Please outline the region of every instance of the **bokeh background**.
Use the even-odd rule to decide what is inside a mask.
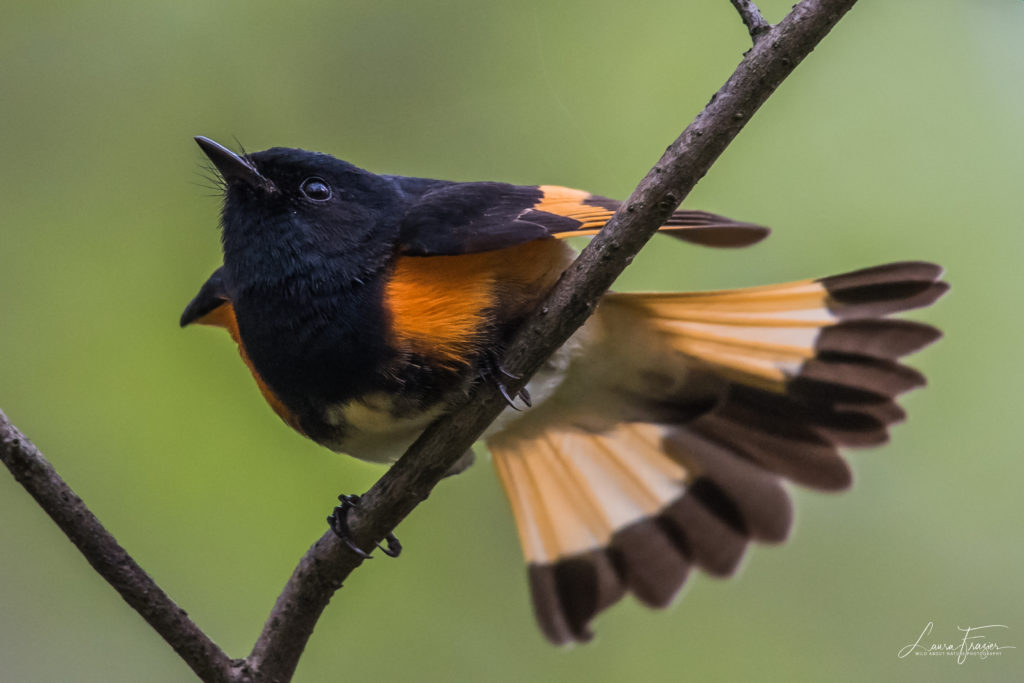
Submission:
[[[336,494],[366,490],[382,469],[332,454],[288,431],[263,402],[227,336],[213,329],[177,327],[178,314],[219,261],[218,200],[202,182],[196,133],[253,150],[282,144],[330,152],[375,171],[457,179],[562,184],[622,198],[727,77],[749,40],[727,0],[625,3],[608,1],[464,2],[33,2],[7,0],[0,13],[0,407],[31,437],[132,554],[230,655],[245,656],[299,555],[320,535]],[[1024,78],[1024,3],[1017,0],[904,0],[861,3],[778,91],[693,193],[686,204],[774,226],[770,241],[742,252],[715,252],[656,238],[616,285],[621,290],[729,287],[816,276],[898,259],[929,259],[943,263],[955,288],[939,305],[914,317],[942,326],[948,336],[912,361],[930,377],[930,387],[906,398],[911,417],[886,448],[853,454],[856,488],[840,496],[796,490],[796,530],[784,548],[756,548],[729,582],[696,577],[672,609],[652,613],[628,601],[600,617],[594,643],[568,650],[552,649],[535,629],[511,516],[487,460],[438,489],[398,530],[407,551],[400,560],[377,559],[356,572],[330,605],[299,666],[296,681],[596,681],[833,680],[1009,681],[1024,676],[1022,365],[1021,281]],[[4,473],[0,477],[0,681],[190,681],[191,672],[89,567],[18,485]],[[936,641],[959,641],[956,626],[1007,624],[998,641],[1018,647],[986,661],[896,656],[932,620]],[[781,19],[791,0],[761,3],[771,21]]]

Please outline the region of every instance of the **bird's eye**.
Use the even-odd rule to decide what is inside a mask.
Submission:
[[[313,177],[305,180],[300,187],[303,194],[308,198],[315,201],[325,201],[331,198],[332,192],[330,186],[323,180],[317,177]]]

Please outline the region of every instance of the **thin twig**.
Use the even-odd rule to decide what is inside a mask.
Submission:
[[[514,394],[537,368],[584,322],[599,298],[639,250],[669,216],[766,99],[857,1],[853,0],[804,0],[778,25],[769,29],[770,40],[758,40],[732,75],[707,106],[668,149],[610,221],[569,268],[541,306],[524,323],[506,353],[503,366],[524,379],[509,383],[508,390]],[[477,386],[460,409],[432,424],[397,463],[363,496],[360,510],[349,517],[351,533],[363,551],[369,551],[424,499],[461,455],[471,446],[506,405],[496,387],[483,383]],[[286,681],[294,669],[318,617],[331,595],[361,560],[328,532],[309,549],[279,598],[249,660],[259,675]]]
[[[79,550],[94,569],[164,638],[195,673],[205,681],[232,681],[234,665],[224,652],[214,643],[189,619],[185,611],[178,606],[126,552],[53,468],[36,447],[12,424],[4,413],[0,410],[0,459]]]
[[[754,43],[758,41],[761,36],[772,28],[770,24],[765,20],[759,9],[752,0],[730,0],[740,15]]]

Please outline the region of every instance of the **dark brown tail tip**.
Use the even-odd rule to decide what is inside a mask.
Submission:
[[[936,282],[943,274],[943,268],[933,263],[921,261],[906,261],[890,263],[823,278],[817,280],[830,291],[863,286],[901,282]]]
[[[823,328],[815,346],[817,350],[861,355],[892,360],[918,351],[942,337],[941,331],[930,325],[913,321],[894,319],[861,319],[859,320],[845,320],[835,325]]]
[[[841,319],[879,318],[894,313],[928,306],[949,290],[949,284],[938,280],[944,272],[940,266],[926,262],[898,262],[818,279],[828,292],[829,308]]]

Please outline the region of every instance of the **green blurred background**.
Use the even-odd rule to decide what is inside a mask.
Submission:
[[[321,532],[336,493],[365,491],[382,469],[332,454],[293,434],[265,406],[228,337],[217,330],[176,327],[181,310],[219,260],[218,201],[202,184],[196,133],[253,150],[284,144],[329,152],[379,172],[458,179],[562,184],[622,198],[727,77],[749,40],[727,0],[691,2],[296,2],[56,3],[7,0],[0,19],[0,407],[31,437],[131,553],[230,655],[245,656],[298,557]],[[487,462],[446,483],[398,529],[407,550],[400,560],[377,559],[356,572],[330,605],[299,666],[296,681],[1020,680],[1024,672],[1021,385],[1021,181],[1024,176],[1024,3],[1012,0],[861,2],[763,108],[686,203],[773,226],[773,238],[756,248],[726,254],[656,238],[619,281],[618,289],[692,289],[749,285],[821,275],[898,259],[931,259],[946,265],[954,290],[938,306],[914,317],[942,326],[948,336],[913,360],[932,384],[904,401],[912,417],[886,448],[853,454],[856,488],[841,496],[795,491],[798,523],[785,548],[754,548],[738,576],[726,582],[696,576],[678,605],[656,614],[627,601],[599,618],[595,642],[569,650],[552,649],[535,629],[512,518]],[[0,681],[189,681],[191,672],[89,567],[17,484],[5,473],[0,481]],[[936,641],[958,640],[956,625],[1008,624],[1000,640],[1018,648],[986,661],[895,656],[933,620]],[[792,3],[772,0],[762,8],[776,22]]]

